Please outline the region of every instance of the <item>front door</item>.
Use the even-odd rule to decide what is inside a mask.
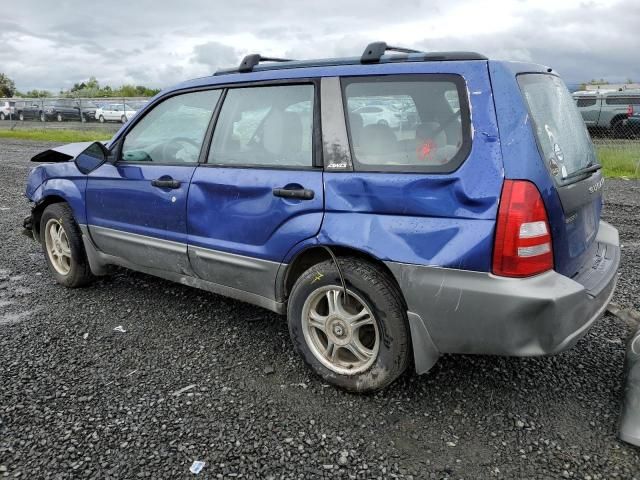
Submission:
[[[314,120],[317,116],[316,87],[313,83],[230,88],[227,92],[216,126],[206,164],[200,165],[193,176],[188,201],[189,258],[196,274],[205,280],[272,299],[278,267],[289,250],[300,241],[316,235],[322,223],[323,207],[323,175],[316,152],[318,137],[314,138]]]
[[[204,138],[214,109],[220,96],[220,90],[208,90],[175,95],[157,105],[125,132],[114,147],[119,153],[117,162],[105,164],[89,175],[86,192],[86,202],[88,226],[92,238],[101,251],[119,258],[134,266],[186,274],[190,273],[186,242],[186,207],[190,181],[200,156]]]

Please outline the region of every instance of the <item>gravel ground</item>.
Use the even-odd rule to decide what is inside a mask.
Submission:
[[[327,386],[311,375],[292,351],[284,319],[259,308],[126,270],[84,289],[67,290],[52,282],[39,246],[21,235],[20,221],[29,211],[22,194],[30,156],[47,146],[28,142],[0,141],[0,243],[0,476],[28,478],[187,478],[194,459],[206,462],[199,478],[411,478],[460,479],[497,478],[578,478],[583,479],[640,478],[640,450],[616,440],[617,417],[620,409],[626,325],[607,314],[573,350],[553,357],[523,359],[476,356],[444,356],[428,375],[407,374],[385,391],[371,396],[354,396]],[[640,183],[609,180],[606,185],[605,217],[619,228],[625,247],[616,301],[624,307],[640,308],[637,292],[640,281]],[[119,325],[127,332],[113,331]]]

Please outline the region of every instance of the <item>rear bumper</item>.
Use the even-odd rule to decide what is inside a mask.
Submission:
[[[597,238],[599,249],[591,269],[574,280],[552,271],[530,278],[518,279],[495,276],[489,273],[465,271],[388,262],[407,300],[417,371],[421,373],[431,367],[439,353],[488,354],[515,356],[531,356],[553,354],[571,347],[584,335],[590,326],[604,311],[614,292],[620,256],[617,229],[601,221]],[[425,349],[435,349],[424,354]]]

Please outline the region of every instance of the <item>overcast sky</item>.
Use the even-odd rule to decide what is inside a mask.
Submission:
[[[425,50],[476,50],[493,58],[532,61],[548,65],[559,71],[568,83],[599,78],[617,81],[629,78],[640,82],[640,0],[507,0],[501,1],[457,0],[438,1],[428,0],[273,0],[111,0],[104,2],[80,0],[21,0],[12,2],[0,17],[0,70],[14,80],[19,90],[46,89],[56,92],[94,75],[104,85],[118,86],[126,82],[162,88],[186,79],[212,74],[217,68],[236,65],[244,54],[257,52],[294,58],[305,58],[360,55],[367,42],[380,40]]]

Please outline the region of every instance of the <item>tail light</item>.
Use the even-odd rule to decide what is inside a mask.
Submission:
[[[546,210],[539,191],[533,183],[521,180],[505,180],[499,206],[493,258],[493,273],[500,276],[517,277],[523,277],[535,275],[553,269],[553,261],[552,242]]]
[[[634,109],[633,105],[628,105],[627,112],[628,117],[631,117],[634,113]]]

